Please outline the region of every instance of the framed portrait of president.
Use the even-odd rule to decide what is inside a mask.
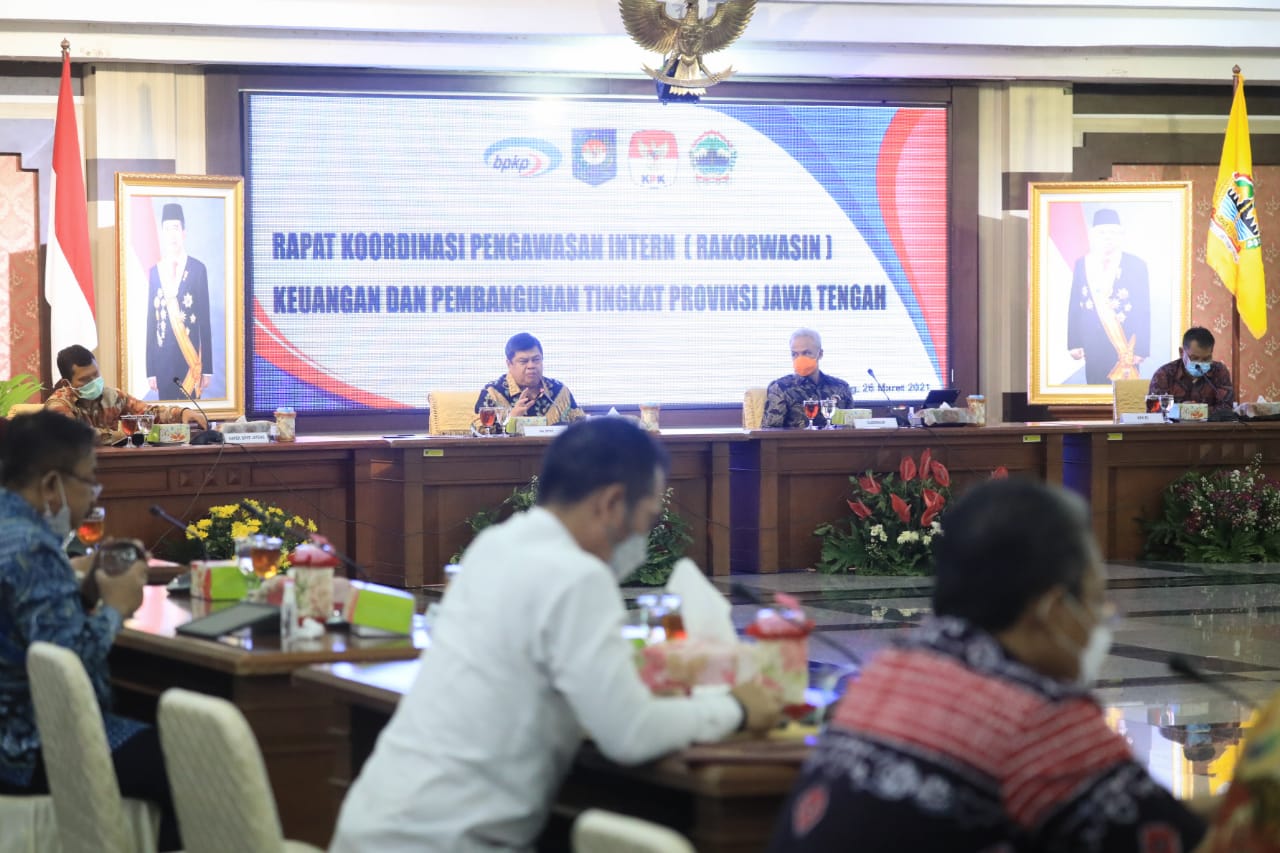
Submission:
[[[193,397],[212,419],[240,414],[244,407],[244,311],[243,178],[237,177],[116,173],[116,197],[120,323],[120,385],[128,394],[146,401],[188,405]]]
[[[1035,404],[1111,404],[1114,380],[1149,380],[1155,369],[1177,357],[1177,349],[1190,318],[1191,182],[1131,183],[1108,182],[1040,183],[1029,183],[1030,210],[1029,329],[1029,402]]]

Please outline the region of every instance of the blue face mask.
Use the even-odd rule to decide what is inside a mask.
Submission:
[[[1203,377],[1208,373],[1211,367],[1211,363],[1198,362],[1194,362],[1184,357],[1184,365],[1189,373],[1193,376],[1198,377]]]

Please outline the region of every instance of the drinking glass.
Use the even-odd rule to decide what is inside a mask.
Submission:
[[[142,414],[134,416],[137,426],[137,431],[130,436],[131,443],[136,447],[142,447],[146,442],[149,434],[154,424],[154,416],[151,414]]]
[[[94,546],[103,539],[105,532],[105,507],[95,505],[81,521],[76,532],[79,539],[86,547],[86,554],[91,555],[94,551]]]
[[[803,403],[805,416],[808,420],[808,424],[807,429],[815,429],[814,420],[819,413],[820,407],[819,401],[815,399],[806,399]]]
[[[1169,412],[1173,402],[1173,396],[1168,394],[1159,395],[1159,410],[1161,413],[1165,422],[1169,422]]]
[[[136,447],[140,446],[140,443],[134,443],[134,436],[139,432],[138,416],[134,415],[122,415],[120,418],[120,425],[121,431],[125,434],[128,439],[128,444]]]
[[[1148,394],[1145,398],[1145,411],[1150,414],[1153,413],[1161,413],[1161,408],[1160,395],[1156,394]]]
[[[254,574],[261,579],[266,579],[274,576],[278,571],[283,541],[279,538],[261,534],[257,534],[251,537],[251,557]]]
[[[484,406],[480,408],[479,414],[482,430],[486,435],[490,435],[494,434],[494,428],[497,418],[497,408],[490,406]]]
[[[495,406],[496,412],[496,420],[500,427],[499,432],[500,435],[506,435],[509,421],[511,417],[511,408],[508,406]]]
[[[836,408],[837,400],[833,397],[821,399],[820,409],[823,416],[827,422],[827,429],[834,429],[835,425],[832,422],[833,415]]]

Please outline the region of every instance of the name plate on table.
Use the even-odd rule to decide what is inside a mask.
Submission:
[[[1122,424],[1164,424],[1165,420],[1161,413],[1121,413],[1119,423]]]
[[[523,428],[523,434],[527,437],[552,437],[558,435],[566,429],[566,425],[542,425],[538,426],[528,425]]]
[[[858,430],[873,430],[896,429],[900,426],[895,418],[889,417],[883,417],[881,418],[861,418],[854,421],[854,427]]]
[[[270,435],[266,432],[222,432],[225,443],[234,444],[266,444],[270,442]]]

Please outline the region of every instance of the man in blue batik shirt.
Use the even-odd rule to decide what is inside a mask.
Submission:
[[[0,794],[23,795],[49,792],[26,667],[29,645],[40,640],[69,649],[80,657],[103,711],[106,733],[122,796],[154,801],[161,811],[159,850],[181,848],[157,735],[153,728],[109,713],[110,691],[107,657],[116,634],[141,603],[147,565],[142,559],[114,577],[95,568],[80,582],[62,546],[102,491],[95,474],[95,432],[87,426],[47,410],[7,422],[0,438],[0,730]]]

